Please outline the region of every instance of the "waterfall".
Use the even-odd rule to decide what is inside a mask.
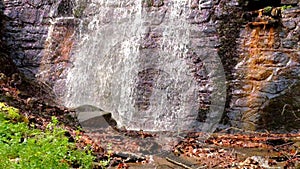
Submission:
[[[213,57],[209,59],[203,57],[203,63],[208,65],[206,69],[210,70],[210,77],[221,74],[221,78],[211,78],[210,85],[212,96],[216,96],[217,100],[212,99],[211,103],[219,106],[211,106],[213,111],[208,116],[208,123],[199,122],[197,118],[199,111],[199,84],[195,79],[192,71],[187,62],[190,54],[190,27],[184,16],[190,11],[190,2],[185,0],[179,0],[167,3],[168,8],[163,7],[157,8],[155,12],[150,11],[145,6],[145,0],[129,0],[120,2],[109,0],[92,0],[85,9],[85,15],[82,19],[78,35],[78,43],[73,51],[73,67],[68,70],[64,102],[67,107],[77,107],[83,105],[93,105],[113,114],[118,123],[119,127],[124,126],[128,129],[154,131],[202,130],[211,131],[222,116],[225,100],[224,91],[225,77],[215,65],[220,65],[220,61]],[[222,93],[222,97],[218,96],[215,93]],[[211,62],[219,62],[212,66]],[[216,88],[222,86],[221,91]],[[218,82],[216,86],[211,85]]]

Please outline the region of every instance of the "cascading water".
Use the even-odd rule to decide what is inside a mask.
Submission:
[[[68,70],[65,98],[65,105],[69,107],[77,107],[83,105],[92,105],[112,113],[119,126],[124,126],[128,129],[154,131],[200,130],[209,131],[214,130],[222,114],[226,96],[225,79],[220,60],[214,54],[210,57],[200,58],[209,74],[205,75],[211,79],[202,88],[211,92],[210,103],[210,110],[205,122],[198,122],[200,102],[199,91],[201,87],[195,78],[188,63],[191,52],[190,46],[190,29],[185,17],[186,13],[190,12],[189,2],[185,0],[179,0],[167,3],[168,8],[160,8],[156,12],[165,14],[155,15],[155,11],[150,11],[143,7],[147,2],[143,0],[132,1],[92,0],[87,6],[85,10],[86,17],[82,18],[81,27],[79,31],[78,43],[74,51],[73,62],[74,66]]]

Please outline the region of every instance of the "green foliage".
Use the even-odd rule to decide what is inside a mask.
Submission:
[[[291,8],[294,6],[288,5],[289,6],[285,5],[281,7],[282,12],[283,11]]]
[[[144,4],[148,7],[154,6],[153,5],[153,0],[143,0],[142,3]]]
[[[94,158],[91,154],[91,152],[86,152],[76,149],[75,143],[70,143],[65,135],[66,131],[58,126],[58,120],[53,116],[52,121],[44,132],[40,130],[31,128],[24,122],[15,122],[14,120],[21,116],[16,108],[9,107],[0,102],[0,168],[7,169],[21,168],[24,169],[57,168],[66,169],[74,166],[82,168],[92,168],[92,163]]]
[[[163,5],[164,4],[164,0],[155,0],[157,1],[153,0],[142,0],[143,5],[146,7],[159,7]]]
[[[273,8],[274,7],[268,6],[264,8],[263,11],[265,13],[271,13],[271,12]]]
[[[77,4],[73,10],[73,13],[74,17],[78,18],[82,17],[83,14],[85,9],[86,9],[87,5],[87,2],[83,1],[85,0],[80,0]]]
[[[1,111],[0,119],[5,119],[3,118],[9,119],[15,121],[15,120],[17,121],[21,119],[21,115],[19,114],[19,110],[13,107],[6,106],[4,103],[0,102],[0,113]]]
[[[107,160],[102,160],[99,162],[102,168],[106,168],[110,163],[112,152],[113,154],[112,149],[112,144],[108,144],[107,147]]]

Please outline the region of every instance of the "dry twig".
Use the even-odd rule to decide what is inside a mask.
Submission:
[[[167,157],[166,156],[166,160],[172,163],[182,167],[186,169],[194,169],[184,164],[171,159]]]

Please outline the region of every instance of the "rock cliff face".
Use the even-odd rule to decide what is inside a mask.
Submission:
[[[48,38],[52,23],[56,21],[53,20],[58,17],[70,15],[73,13],[71,11],[70,13],[71,7],[67,5],[72,3],[66,0],[3,0],[4,8],[4,14],[7,20],[4,25],[5,29],[3,40],[6,42],[8,51],[11,57],[14,61],[18,68],[28,76],[28,77],[33,78],[38,74],[43,63],[46,64],[53,63],[52,59],[44,58],[47,54],[46,50],[49,45],[46,43]]]
[[[157,130],[204,130],[209,131],[215,128],[222,115],[226,98],[225,79],[222,63],[218,55],[217,49],[219,44],[217,33],[217,18],[213,17],[214,9],[220,2],[204,1],[189,2],[182,0],[178,1],[128,1],[124,2],[114,1],[95,1],[86,5],[81,16],[81,26],[78,32],[79,44],[74,47],[74,66],[66,71],[68,75],[65,87],[65,104],[74,108],[82,104],[90,104],[112,112],[121,124],[132,129]]]
[[[264,1],[264,4],[256,1],[194,0],[190,2],[166,0],[116,1],[94,0],[90,2],[82,0],[73,1],[67,0],[49,0],[45,1],[33,0],[3,0],[5,21],[3,40],[7,45],[8,53],[20,70],[28,76],[49,84],[57,94],[57,99],[61,99],[66,105],[73,107],[90,104],[114,113],[122,124],[134,128],[152,129],[155,123],[158,131],[164,124],[174,129],[175,119],[184,119],[183,126],[215,129],[215,123],[222,117],[225,124],[254,130],[259,129],[284,130],[299,129],[299,100],[297,91],[299,87],[300,6],[298,0]],[[283,10],[281,15],[269,16],[259,13],[259,9],[275,4],[277,6],[290,5],[294,8]],[[135,120],[145,118],[145,123],[136,125]]]
[[[17,69],[12,60],[9,56],[9,52],[8,52],[6,43],[2,38],[4,33],[4,25],[6,21],[6,18],[4,14],[3,15],[4,6],[2,1],[0,1],[0,65],[1,65],[0,69],[0,73],[2,73],[6,76],[11,76],[12,74],[17,72]]]
[[[230,114],[235,119],[240,119],[244,123],[237,122],[247,128],[260,128],[257,124],[261,125],[268,128],[286,129],[294,125],[295,128],[299,128],[297,121],[300,114],[297,89],[299,85],[299,32],[300,28],[299,21],[299,6],[291,9],[282,11],[282,15],[278,20],[278,24],[270,24],[271,20],[267,23],[263,20],[256,22],[249,22],[245,29],[242,29],[239,36],[239,44],[238,49],[239,53],[238,61],[234,68],[234,86],[232,92],[232,110]]]

